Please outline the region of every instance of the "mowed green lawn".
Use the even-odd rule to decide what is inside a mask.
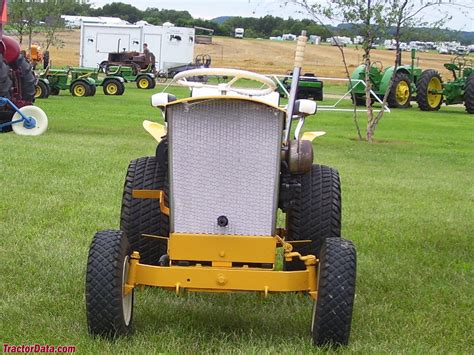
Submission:
[[[29,344],[76,345],[79,353],[151,353],[239,352],[248,353],[309,353],[314,351],[309,334],[312,304],[307,296],[275,294],[266,299],[254,294],[191,294],[184,298],[155,288],[135,293],[135,334],[130,338],[113,341],[91,338],[87,332],[84,297],[85,270],[89,245],[96,230],[118,228],[123,180],[130,159],[154,154],[155,142],[141,127],[143,119],[162,120],[160,111],[149,106],[150,91],[140,91],[130,84],[123,97],[105,97],[100,89],[93,98],[75,98],[66,93],[36,103],[48,113],[50,125],[46,134],[33,138],[6,134],[0,135],[0,225],[1,247],[0,334],[2,343]],[[466,114],[463,108],[445,107],[434,113],[421,112],[415,107],[408,110],[397,110],[385,116],[376,133],[377,144],[357,142],[350,113],[322,112],[307,121],[306,130],[326,130],[328,134],[314,142],[316,162],[338,168],[342,179],[343,199],[343,235],[355,242],[358,253],[358,280],[350,347],[344,351],[364,353],[446,353],[474,353],[473,313],[474,305],[473,249],[474,223],[474,116]]]

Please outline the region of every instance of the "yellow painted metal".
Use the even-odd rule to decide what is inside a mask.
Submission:
[[[83,84],[79,84],[74,87],[74,92],[75,96],[81,97],[85,96],[86,90],[85,86]]]
[[[402,80],[397,84],[396,91],[396,95],[397,103],[400,105],[404,105],[409,100],[410,96],[410,89],[409,85],[406,81]]]
[[[312,141],[316,138],[320,137],[326,134],[326,132],[322,131],[311,131],[309,132],[304,132],[301,138],[301,140],[307,140]]]
[[[280,107],[258,99],[258,96],[252,97],[239,96],[230,94],[226,95],[213,95],[209,96],[191,97],[186,98],[170,102],[165,106],[170,106],[179,104],[184,103],[192,103],[201,101],[212,100],[240,100],[254,102],[262,104],[277,109],[282,112],[286,113],[286,110]]]
[[[132,197],[135,198],[141,198],[145,199],[148,198],[155,199],[159,199],[160,211],[164,214],[168,216],[169,216],[170,212],[169,208],[165,204],[165,196],[164,191],[160,190],[143,190],[136,189],[132,190]]]
[[[174,254],[169,252],[171,260],[194,260],[198,258],[204,261],[211,257],[213,266],[203,266],[199,263],[195,266],[158,266],[139,264],[139,252],[133,252],[130,261],[129,275],[123,292],[126,296],[135,287],[154,286],[172,290],[178,295],[184,290],[199,292],[225,292],[248,291],[262,292],[265,297],[272,292],[307,292],[315,300],[317,295],[317,265],[318,261],[314,255],[301,256],[298,252],[293,252],[293,246],[278,236],[273,237],[196,235],[172,234],[170,238],[171,249],[179,248]],[[305,263],[307,269],[299,271],[277,271],[245,265],[241,267],[232,267],[232,261],[237,261],[249,259],[255,262],[262,259],[266,263],[274,263],[277,241],[283,246],[285,259],[290,260],[296,256]],[[206,251],[213,244],[218,245],[212,251]],[[217,258],[224,260],[212,260],[217,254]],[[196,244],[189,245],[195,238]],[[266,255],[263,259],[260,254]],[[237,252],[232,248],[238,248]],[[233,260],[234,256],[239,259]]]
[[[313,284],[309,278],[315,275],[316,266],[312,266],[314,272],[310,272],[308,269],[299,271],[278,271],[250,268],[228,268],[202,267],[184,267],[178,266],[162,267],[142,264],[138,264],[136,268],[136,285],[143,285],[154,286],[172,289],[179,293],[181,289],[198,290],[205,290],[209,292],[218,291],[243,291],[278,292],[293,292],[298,291],[315,292],[315,278]]]
[[[168,253],[171,260],[203,261],[220,262],[262,263],[275,264],[275,259],[277,239],[271,236],[249,236],[227,235],[215,235],[193,234],[172,233],[169,240],[168,247]]]
[[[429,83],[428,82],[427,99],[428,103],[431,108],[437,108],[440,103],[442,99],[442,94],[438,93],[443,90],[442,89],[442,84],[438,77],[432,77]]]
[[[137,251],[133,251],[132,255],[130,256],[129,263],[129,271],[127,280],[124,287],[124,296],[127,296],[133,289],[137,283],[136,280],[137,273],[137,269],[139,262],[140,257],[138,252]]]
[[[118,92],[118,88],[117,84],[113,83],[108,83],[106,86],[106,90],[109,95],[114,95]]]
[[[161,142],[162,138],[162,137],[166,135],[166,128],[164,125],[154,122],[146,120],[142,123],[144,128],[157,142]]]
[[[138,86],[142,89],[147,89],[149,86],[148,80],[144,78],[140,78],[138,82]]]

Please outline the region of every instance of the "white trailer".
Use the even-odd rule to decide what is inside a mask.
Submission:
[[[79,65],[83,67],[96,67],[102,62],[108,59],[108,54],[112,52],[134,51],[138,52],[142,52],[144,43],[148,43],[148,48],[155,56],[157,70],[166,70],[171,67],[187,64],[192,62],[194,57],[194,50],[195,32],[194,28],[153,26],[121,25],[109,25],[82,23],[81,30],[80,53],[80,61]]]
[[[240,38],[241,40],[244,36],[244,32],[245,32],[244,28],[235,28],[235,30],[234,34],[235,38]]]

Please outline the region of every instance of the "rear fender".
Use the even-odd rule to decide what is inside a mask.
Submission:
[[[19,58],[20,54],[20,46],[18,42],[11,37],[7,36],[3,36],[1,41],[0,44],[0,53],[3,54],[4,60],[9,64],[11,64],[15,62]]]
[[[364,65],[360,65],[352,72],[351,79],[356,80],[364,80],[365,74],[365,67]],[[359,83],[352,83],[353,88],[354,86],[353,92],[356,93],[364,93],[365,91],[365,87],[362,83],[358,82]],[[351,83],[348,84],[348,88],[350,91],[351,87]]]

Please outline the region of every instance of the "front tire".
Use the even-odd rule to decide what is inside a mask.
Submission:
[[[167,253],[167,245],[165,240],[148,237],[143,237],[142,234],[147,234],[168,237],[169,233],[169,218],[160,212],[159,200],[153,199],[136,199],[132,197],[132,193],[133,189],[143,189],[164,190],[168,197],[167,164],[159,164],[156,157],[143,157],[130,162],[125,181],[123,194],[120,225],[122,230],[130,243],[133,251],[139,251],[141,263],[158,265],[160,257]]]
[[[298,190],[294,197],[294,202],[287,214],[287,232],[289,241],[310,240],[309,244],[294,244],[294,250],[304,255],[311,254],[318,257],[322,246],[326,238],[335,237],[340,237],[341,231],[341,194],[340,181],[338,171],[329,167],[320,165],[314,164],[309,172],[297,177],[301,186]],[[305,266],[303,262],[296,259],[290,262],[284,262],[284,266],[285,270],[304,270]]]
[[[348,345],[351,327],[353,305],[355,296],[356,276],[356,251],[353,242],[339,238],[327,238],[322,248],[318,268],[318,295],[313,307],[313,313],[311,325],[311,334],[313,338],[314,345],[318,346],[331,345]]]
[[[474,74],[472,74],[466,79],[464,98],[464,103],[466,110],[469,114],[474,114]]]
[[[103,87],[103,91],[105,95],[123,95],[125,88],[123,83],[116,79],[109,79],[104,83]]]
[[[410,101],[412,94],[410,77],[404,72],[397,72],[394,77],[391,89],[387,98],[388,106],[391,108],[410,108]]]
[[[416,100],[420,109],[423,111],[435,111],[439,110],[443,100],[443,94],[436,94],[432,93],[433,90],[440,91],[442,90],[442,80],[440,75],[437,71],[432,69],[429,69],[422,72],[417,82],[417,93]]]
[[[90,96],[91,94],[91,84],[90,86],[87,82],[80,80],[82,81],[77,81],[72,84],[70,90],[70,91],[73,96],[79,97],[83,97]]]
[[[126,296],[124,294],[124,287],[128,274],[129,259],[131,251],[128,241],[121,231],[108,230],[95,233],[89,252],[86,277],[86,309],[89,334],[110,337],[129,335],[132,331],[133,309],[133,291]]]

